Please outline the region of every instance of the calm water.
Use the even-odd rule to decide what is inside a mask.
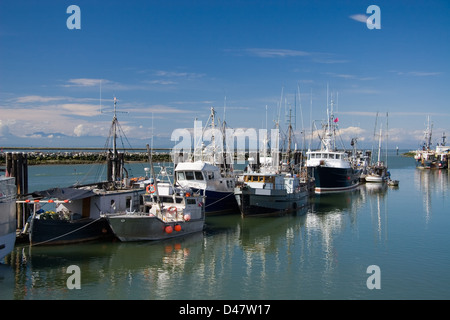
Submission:
[[[17,244],[14,252],[0,264],[0,299],[216,299],[232,300],[267,299],[273,300],[322,299],[450,299],[450,204],[449,191],[450,171],[422,171],[414,168],[414,159],[393,155],[388,159],[392,178],[401,180],[398,188],[363,185],[354,191],[316,196],[309,207],[295,214],[279,217],[242,219],[239,214],[213,217],[207,217],[207,226],[204,232],[181,239],[159,242],[122,243],[118,242],[97,242],[66,246],[32,247]],[[55,166],[30,167],[30,189],[67,185],[67,181],[80,180],[90,166],[77,166],[73,169]],[[67,282],[72,273],[65,273],[71,264],[80,267],[81,289],[68,289]],[[369,289],[366,282],[372,274],[366,270],[371,265],[379,266],[379,289]],[[134,176],[144,172],[142,166],[134,168]]]

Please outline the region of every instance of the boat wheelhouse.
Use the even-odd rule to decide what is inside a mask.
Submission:
[[[205,210],[207,214],[217,214],[231,212],[236,212],[238,209],[234,195],[235,179],[232,177],[223,176],[219,167],[203,161],[198,161],[194,162],[179,162],[175,168],[175,182],[182,187],[191,189],[195,192],[204,191],[206,196]]]

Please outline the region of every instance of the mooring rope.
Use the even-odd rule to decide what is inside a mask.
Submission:
[[[226,198],[232,195],[233,195],[235,194],[231,192],[231,193],[224,197],[216,201],[205,206],[205,208],[210,206],[225,199]]]
[[[66,236],[70,234],[78,231],[96,222],[101,219],[103,218],[101,217],[98,218],[85,225],[81,227],[71,231],[59,236],[53,238],[48,240],[36,243],[30,243],[31,246],[41,245],[42,244],[53,241],[62,237]]]

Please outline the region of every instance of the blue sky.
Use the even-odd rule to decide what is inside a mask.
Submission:
[[[326,118],[327,86],[337,102],[335,110],[344,144],[349,149],[351,137],[357,137],[361,148],[370,148],[374,143],[375,114],[379,113],[378,124],[386,128],[386,112],[388,112],[389,146],[415,149],[421,144],[428,114],[433,124],[433,143],[440,142],[442,133],[450,133],[450,1],[195,1],[19,1],[1,0],[0,5],[0,146],[66,146],[104,146],[113,114],[100,111],[100,90],[102,110],[112,110],[114,96],[118,99],[119,119],[121,125],[133,147],[142,148],[153,139],[156,146],[173,147],[175,143],[169,139],[176,128],[192,128],[195,117],[206,123],[212,106],[231,128],[265,128],[266,118],[270,130],[279,112],[281,125],[285,125],[285,107],[297,107],[296,130],[310,132],[312,121]],[[365,12],[372,3],[380,7],[381,29],[368,29],[365,21],[370,15]],[[71,15],[65,11],[72,3],[80,7],[81,29],[67,29],[66,21]]]

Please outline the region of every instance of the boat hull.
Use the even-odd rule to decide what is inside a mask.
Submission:
[[[2,259],[12,251],[14,247],[16,239],[16,212],[15,191],[14,178],[2,178],[2,187],[0,191],[2,198],[0,198],[0,260]]]
[[[243,187],[235,192],[236,198],[240,208],[241,214],[244,216],[256,216],[277,214],[295,211],[307,205],[308,199],[308,193],[307,191],[295,193],[288,193],[284,190],[273,190],[253,188]]]
[[[359,185],[360,181],[361,169],[345,168],[341,168],[322,166],[318,166],[316,167],[308,167],[309,174],[315,178],[315,192],[318,193],[325,192],[342,191],[349,190],[355,188]]]
[[[168,239],[202,231],[204,227],[204,219],[192,219],[188,221],[165,222],[153,216],[143,215],[120,215],[116,216],[111,216],[107,217],[108,221],[113,232],[118,239],[123,242],[134,241],[151,241]],[[175,225],[181,226],[181,231],[176,231]],[[171,232],[167,232],[165,228],[169,226],[172,228]]]
[[[225,192],[210,190],[206,190],[205,193],[206,197],[205,202],[205,215],[217,215],[231,213],[239,211],[239,207],[236,201],[233,191],[229,191]],[[203,190],[198,189],[194,188],[190,188],[195,192],[203,194]]]
[[[387,177],[380,176],[374,175],[368,175],[365,177],[365,181],[368,182],[377,183],[381,183],[387,180]]]
[[[32,218],[29,239],[32,245],[45,245],[68,244],[96,240],[110,236],[112,236],[112,232],[105,218],[97,218],[99,219],[87,218],[70,221],[68,220],[48,220]]]

